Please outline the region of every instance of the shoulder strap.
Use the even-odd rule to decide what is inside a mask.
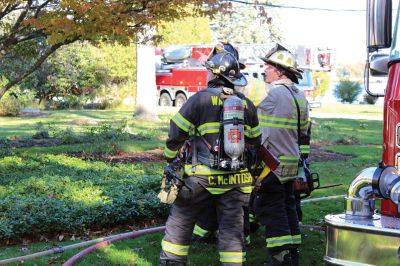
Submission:
[[[300,125],[300,108],[297,100],[292,91],[289,87],[284,84],[283,84],[290,93],[292,96],[294,100],[297,110],[297,115],[298,113],[297,120],[297,125],[298,145],[300,145],[300,132],[301,134]]]

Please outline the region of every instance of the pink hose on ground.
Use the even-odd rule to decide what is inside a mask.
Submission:
[[[63,265],[64,266],[71,266],[73,265],[84,256],[87,255],[93,251],[110,244],[115,241],[117,241],[129,238],[135,238],[142,235],[155,233],[164,231],[165,230],[165,226],[160,226],[162,227],[151,228],[123,234],[97,244],[89,247],[83,250],[72,257],[66,261]]]

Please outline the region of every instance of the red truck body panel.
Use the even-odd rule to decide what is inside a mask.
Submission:
[[[207,83],[207,70],[204,68],[178,68],[176,69],[171,69],[170,72],[161,72],[163,73],[158,72],[156,76],[156,82],[157,86],[180,86],[185,87],[188,92],[196,92],[206,87]]]
[[[400,157],[399,148],[400,143],[398,134],[400,134],[400,130],[396,128],[400,127],[400,63],[396,63],[390,66],[387,87],[385,92],[384,105],[384,113],[383,136],[383,151],[382,158],[385,165],[393,165],[400,166],[398,161]],[[400,213],[398,211],[397,205],[390,200],[382,200],[381,205],[381,212],[383,215],[400,217]]]

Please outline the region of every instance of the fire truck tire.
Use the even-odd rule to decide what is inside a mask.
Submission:
[[[182,93],[178,93],[176,96],[175,101],[175,106],[180,108],[180,106],[181,108],[186,101],[187,101],[187,97]]]
[[[161,106],[172,106],[172,100],[169,94],[170,93],[165,92],[160,95],[159,104]]]

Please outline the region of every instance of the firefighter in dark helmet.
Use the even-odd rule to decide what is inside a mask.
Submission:
[[[243,206],[247,205],[252,182],[252,178],[247,168],[245,154],[240,147],[244,145],[257,147],[260,143],[261,131],[258,124],[256,109],[248,99],[234,90],[234,86],[245,86],[248,82],[240,71],[239,63],[231,53],[221,52],[210,58],[205,64],[210,74],[208,87],[189,98],[179,111],[171,120],[169,133],[164,153],[169,163],[173,160],[186,140],[191,139],[191,153],[186,160],[184,168],[184,182],[172,207],[166,225],[165,235],[162,241],[162,250],[160,256],[160,265],[185,265],[195,223],[199,216],[212,201],[216,207],[219,231],[218,238],[218,248],[221,265],[243,265],[246,259],[246,255],[243,237]]]
[[[298,247],[301,243],[301,237],[294,193],[294,187],[293,180],[297,177],[300,148],[307,149],[310,137],[308,133],[309,125],[309,110],[308,103],[302,91],[298,89],[295,85],[302,76],[295,59],[294,55],[285,48],[278,44],[262,58],[266,62],[265,79],[269,88],[268,95],[257,107],[262,132],[263,145],[281,160],[277,169],[264,177],[262,175],[257,182],[260,186],[255,196],[253,207],[258,220],[266,229],[266,245],[269,256],[269,262],[263,265],[299,265]]]
[[[218,225],[215,206],[211,205],[205,209],[198,219],[196,223],[194,228],[192,240],[195,241],[210,243],[214,243],[216,239],[216,232],[218,229]],[[221,52],[227,52],[232,54],[239,62],[240,71],[241,70],[245,69],[245,65],[239,61],[239,54],[236,48],[230,43],[226,41],[222,41],[217,43],[214,48],[211,52],[209,58],[210,58]],[[244,230],[245,236],[245,243],[248,244],[250,243],[250,235],[251,228],[254,228],[254,224],[249,219],[249,211],[247,206],[244,207],[245,217],[245,226]],[[235,90],[240,92],[244,88],[240,86],[235,86]],[[212,72],[209,78],[214,79]],[[255,215],[250,214],[251,218]]]

